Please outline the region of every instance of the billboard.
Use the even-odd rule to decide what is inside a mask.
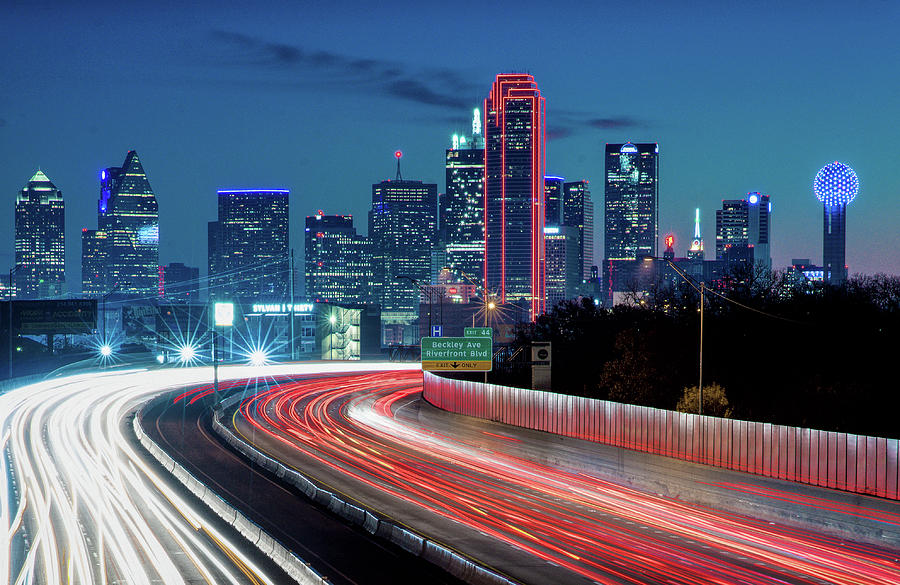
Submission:
[[[89,334],[97,330],[97,299],[69,299],[67,300],[28,300],[12,302],[13,323],[14,329],[19,335],[67,334]]]

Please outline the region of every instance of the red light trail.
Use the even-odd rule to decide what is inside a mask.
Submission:
[[[514,455],[508,450],[523,445],[518,439],[479,430],[459,437],[438,433],[409,416],[398,416],[422,389],[420,372],[390,372],[283,382],[244,400],[232,419],[236,428],[275,458],[295,451],[386,495],[420,507],[571,571],[575,575],[601,583],[826,583],[859,584],[900,582],[900,567],[897,551],[837,539],[807,530],[786,527],[634,490],[586,473],[570,472]],[[790,500],[800,506],[825,507],[850,514],[856,513],[814,499],[773,491],[767,497]],[[720,487],[738,494],[761,489],[752,485],[724,484]],[[882,514],[873,517],[886,523],[886,528],[896,526],[900,515]],[[501,440],[486,445],[485,434]]]

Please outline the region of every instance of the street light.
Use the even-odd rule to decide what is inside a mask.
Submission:
[[[214,387],[214,407],[219,404],[218,362],[217,345],[218,347],[218,327],[233,326],[234,316],[234,304],[231,302],[216,302],[214,305],[214,320],[212,341],[213,345],[213,351]]]

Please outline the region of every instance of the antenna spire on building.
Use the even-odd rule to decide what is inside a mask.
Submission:
[[[401,150],[396,150],[394,155],[397,160],[397,166],[396,181],[402,181],[402,176],[400,166],[400,160],[403,154]]]

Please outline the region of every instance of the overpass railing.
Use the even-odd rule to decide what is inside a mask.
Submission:
[[[436,407],[456,413],[586,440],[764,476],[896,500],[900,499],[900,440],[698,415],[561,394],[444,378],[424,371],[424,398]]]

